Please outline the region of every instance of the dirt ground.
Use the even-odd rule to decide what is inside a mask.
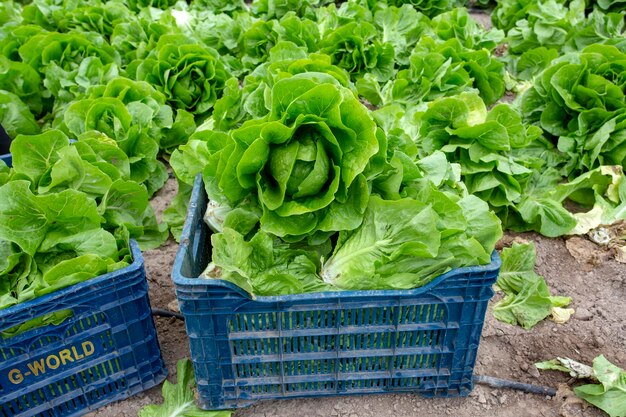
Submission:
[[[569,375],[548,371],[537,372],[533,363],[563,355],[589,364],[597,355],[602,354],[621,367],[626,367],[626,265],[618,263],[599,247],[589,241],[576,238],[567,244],[565,239],[548,239],[535,234],[522,234],[522,238],[535,241],[538,254],[537,271],[545,276],[552,293],[571,296],[576,313],[568,323],[559,325],[547,320],[528,331],[499,322],[488,311],[475,373],[557,388],[561,385],[561,392],[554,398],[477,385],[470,397],[459,399],[425,399],[413,394],[323,398],[264,402],[236,412],[234,417],[280,417],[307,416],[359,417],[434,417],[450,415],[460,417],[496,416],[501,417],[537,416],[550,417],[587,417],[604,416],[602,412],[592,408],[586,408],[568,392]],[[171,240],[160,249],[144,252],[152,307],[166,308],[176,298],[170,275],[177,248],[176,242]],[[175,319],[156,318],[156,324],[163,355],[171,376],[175,375],[176,360],[190,356],[183,323]],[[92,413],[89,417],[135,417],[140,409],[147,404],[161,402],[160,388],[157,387],[125,401],[113,404]],[[159,214],[176,192],[176,182],[171,180],[152,202]],[[578,258],[571,256],[568,245]]]

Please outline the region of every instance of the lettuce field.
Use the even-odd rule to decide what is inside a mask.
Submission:
[[[487,313],[475,373],[558,389],[550,397],[478,384],[468,398],[428,399],[409,394],[307,399],[263,402],[235,412],[233,416],[521,416],[626,416],[626,23],[625,0],[189,0],[1,0],[0,5],[0,124],[10,140],[11,164],[0,161],[0,312],[132,264],[131,241],[136,241],[144,253],[152,308],[178,311],[171,274],[194,183],[200,177],[210,201],[203,219],[211,230],[209,260],[199,279],[229,281],[253,298],[334,291],[418,289],[454,268],[489,264],[496,249],[503,264]],[[165,407],[143,407],[163,401],[158,387],[89,414],[94,417],[228,416],[194,411],[192,390],[166,396]],[[172,317],[154,317],[163,355],[172,376],[178,360],[190,356],[184,322]],[[0,333],[0,337],[16,337],[35,326],[58,324],[67,318],[50,315]],[[192,376],[188,363],[178,365],[184,386]],[[177,401],[187,401],[190,410],[176,412]]]

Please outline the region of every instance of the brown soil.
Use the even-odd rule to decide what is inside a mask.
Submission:
[[[603,416],[602,412],[592,408],[587,408],[573,397],[568,389],[569,375],[548,371],[537,372],[533,363],[563,355],[589,364],[599,353],[626,369],[626,266],[604,255],[602,249],[588,240],[573,238],[566,244],[566,239],[548,239],[535,234],[522,234],[521,238],[534,241],[537,247],[537,271],[545,276],[553,294],[572,296],[576,314],[567,324],[559,325],[547,320],[528,331],[496,321],[488,311],[475,373],[558,388],[561,384],[562,391],[554,398],[482,386],[477,386],[468,399],[425,399],[413,394],[325,398],[265,402],[237,412],[234,417],[270,417],[317,416],[362,417],[456,416],[460,417],[489,416],[511,417],[528,416],[558,417]],[[170,240],[160,249],[144,252],[152,307],[167,308],[176,297],[170,275],[177,248],[176,241]],[[156,318],[156,324],[163,355],[171,376],[175,375],[176,360],[190,356],[183,323],[175,319]],[[93,417],[134,417],[144,405],[161,401],[160,388],[154,388],[130,399],[105,407],[89,415]],[[176,192],[176,183],[171,179],[165,188],[159,192],[152,203],[159,214]],[[514,235],[510,234],[504,240],[510,241]]]

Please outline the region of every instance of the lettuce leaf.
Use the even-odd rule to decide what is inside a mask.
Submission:
[[[199,409],[195,404],[195,399],[194,390],[196,383],[193,368],[191,362],[187,359],[178,360],[177,367],[177,383],[173,384],[168,381],[163,382],[162,393],[164,401],[162,405],[148,405],[141,409],[139,413],[139,417],[230,417],[233,413],[229,411],[204,411]]]
[[[502,266],[496,286],[504,292],[505,296],[493,306],[493,314],[496,319],[514,325],[519,325],[525,329],[529,329],[550,315],[553,308],[568,306],[572,298],[560,296],[551,296],[544,278],[534,272],[536,253],[534,243],[522,244],[514,243],[511,248],[504,248],[501,253]]]
[[[554,360],[534,364],[537,368],[542,369],[556,370],[567,372],[575,378],[595,380],[597,383],[578,386],[573,389],[576,395],[607,413],[611,417],[620,417],[626,415],[626,372],[610,362],[602,354],[593,360],[593,367],[577,362],[568,358],[558,358]]]

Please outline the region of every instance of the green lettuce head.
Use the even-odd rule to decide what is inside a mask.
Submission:
[[[209,113],[224,88],[225,82],[230,76],[226,70],[217,52],[211,48],[202,46],[193,42],[183,35],[163,35],[150,55],[145,60],[137,60],[130,64],[127,72],[135,79],[149,82],[165,94],[170,105],[177,109],[182,109],[201,117]]]
[[[212,135],[214,142],[222,142],[221,148],[212,154],[203,174],[210,198],[234,206],[247,199],[257,200],[262,209],[261,230],[294,241],[314,235],[322,238],[335,231],[356,229],[360,224],[369,199],[369,192],[366,177],[370,160],[379,150],[376,125],[365,108],[350,90],[341,86],[334,77],[323,73],[308,72],[299,74],[276,82],[272,89],[272,102],[270,114],[262,119],[248,121],[229,135]],[[218,149],[215,143],[209,143],[208,149]]]
[[[371,74],[377,81],[384,82],[390,79],[394,72],[394,49],[391,43],[382,43],[376,39],[378,35],[376,27],[367,22],[351,22],[339,27],[325,36],[320,44],[320,52],[331,56],[334,64],[346,70],[355,78],[360,78],[367,74]]]
[[[104,83],[118,74],[121,61],[119,55],[108,43],[104,37],[96,33],[48,33],[44,32],[33,36],[19,48],[19,54],[23,62],[29,65],[41,75],[44,86],[55,100],[64,103],[69,103],[86,92],[91,85]]]

